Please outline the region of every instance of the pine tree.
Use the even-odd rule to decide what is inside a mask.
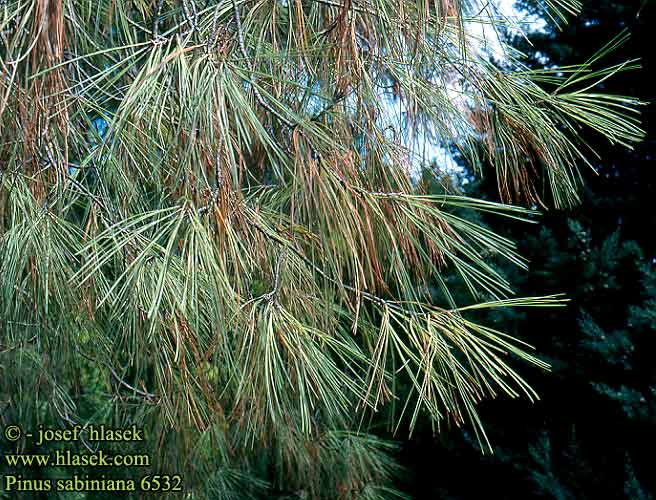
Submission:
[[[148,1],[19,0],[2,3],[0,105],[0,286],[2,423],[19,422],[25,428],[96,423],[144,427],[155,472],[182,474],[187,498],[395,498],[393,445],[374,435],[373,414],[384,408],[387,427],[413,429],[418,422],[472,424],[479,445],[487,443],[475,404],[498,393],[534,398],[536,393],[514,369],[513,359],[547,368],[522,342],[473,320],[481,310],[560,303],[554,296],[510,300],[511,284],[487,262],[489,254],[525,266],[511,241],[457,215],[463,209],[525,219],[531,211],[508,204],[512,201],[567,207],[579,201],[579,168],[587,154],[576,128],[583,125],[627,147],[641,138],[635,99],[596,92],[594,84],[636,65],[630,62],[592,72],[587,64],[564,71],[528,69],[511,52],[502,66],[489,61],[474,26],[500,26],[503,21],[486,2],[452,0],[430,3],[308,0]],[[412,176],[419,140],[457,149],[470,165],[488,164],[503,197],[502,204],[450,193],[432,194]],[[470,301],[456,303],[444,278],[447,269],[466,285]],[[543,2],[553,15],[577,10],[578,1]],[[71,472],[49,467],[34,474],[58,477]],[[19,441],[18,451],[35,451],[34,443]],[[599,52],[601,57],[621,43],[617,38]],[[83,438],[79,450],[94,448]],[[441,299],[429,287],[437,282]]]
[[[482,412],[495,452],[493,457],[481,457],[473,444],[456,433],[442,437],[440,444],[424,447],[424,452],[444,461],[446,481],[440,486],[454,498],[491,497],[516,498],[653,498],[655,487],[650,444],[656,438],[653,355],[654,348],[653,289],[654,240],[651,231],[656,213],[650,205],[656,191],[653,168],[654,142],[647,139],[633,150],[612,147],[586,131],[580,132],[597,154],[591,158],[596,171],[583,171],[585,182],[582,205],[563,211],[550,211],[539,218],[540,224],[529,226],[484,218],[490,229],[518,240],[520,253],[529,261],[529,273],[520,273],[500,262],[500,271],[523,294],[564,292],[571,302],[563,310],[494,311],[485,322],[531,342],[551,366],[551,374],[525,373],[540,389],[541,401],[534,406],[511,405],[503,401],[485,404]],[[653,3],[640,0],[623,2],[583,0],[581,15],[565,25],[548,19],[544,28],[512,42],[528,55],[528,64],[534,68],[566,67],[591,55],[602,41],[628,29],[632,35],[616,54],[608,54],[615,63],[639,56],[642,69],[601,82],[600,91],[627,89],[634,95],[652,99],[654,55],[648,48],[655,11]],[[491,178],[465,186],[467,195],[493,201],[500,199],[496,183]],[[538,16],[544,13],[541,2],[520,2]],[[462,471],[469,477],[491,478],[465,487],[466,479]],[[647,108],[647,124],[653,124],[653,106]]]

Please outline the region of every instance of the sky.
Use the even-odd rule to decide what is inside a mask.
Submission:
[[[417,181],[421,173],[421,166],[434,161],[445,171],[451,173],[461,184],[465,184],[469,181],[461,176],[465,170],[458,165],[451,155],[451,153],[439,144],[432,144],[417,137],[414,145],[407,145],[415,150],[415,159],[411,167],[410,175]],[[515,0],[491,0],[489,4],[496,4],[497,10],[493,14],[503,16],[511,30],[515,32],[540,30],[544,25],[543,20],[532,18],[526,13],[514,8]],[[506,58],[502,44],[496,32],[490,26],[478,23],[468,26],[471,33],[477,40],[474,45],[478,45],[479,50],[484,50],[499,62],[503,62]],[[398,112],[395,108],[391,113],[398,116]],[[458,95],[454,92],[454,99]]]

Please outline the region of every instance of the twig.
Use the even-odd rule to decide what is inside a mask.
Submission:
[[[155,12],[153,16],[151,27],[152,40],[155,41],[158,39],[158,29],[160,18],[161,11],[164,1],[165,0],[158,0]]]
[[[94,363],[99,364],[104,364],[108,369],[117,382],[131,390],[135,393],[145,398],[154,403],[159,399],[155,394],[149,393],[141,390],[133,386],[125,381],[120,377],[116,371],[109,363],[105,362],[103,363],[89,356],[81,351],[78,351],[81,356]]]
[[[126,382],[122,379],[112,367],[107,364],[107,367],[112,375],[118,382],[134,392],[139,395],[154,402],[158,399],[156,395],[140,390]]]
[[[238,41],[241,53],[247,64],[249,72],[249,77],[248,81],[251,85],[256,99],[261,106],[274,115],[289,128],[294,129],[296,125],[288,120],[275,110],[265,100],[257,87],[257,80],[254,71],[254,66],[246,50],[240,12],[238,5],[236,0],[232,0],[234,16],[237,29]]]
[[[374,294],[365,291],[344,283],[330,276],[313,262],[304,255],[300,250],[295,247],[288,241],[281,237],[276,238],[270,234],[259,224],[255,221],[251,221],[254,227],[266,237],[283,246],[283,249],[289,249],[315,271],[325,279],[337,286],[363,297],[376,304],[388,307],[397,311],[400,311],[410,316],[423,316],[419,312],[404,308],[398,302],[386,300]],[[439,308],[443,312],[448,313],[453,312]]]
[[[214,14],[212,19],[212,23],[210,31],[207,40],[207,52],[209,53],[214,45],[216,41],[218,34],[217,25],[219,13],[218,5],[215,9]]]
[[[317,121],[324,115],[334,108],[338,104],[346,98],[350,94],[336,91],[333,97],[331,102],[326,107],[319,111],[314,115],[310,119],[310,121]]]
[[[69,415],[67,409],[61,410],[57,403],[58,396],[56,392],[53,387],[54,397],[52,403],[54,407],[58,414],[65,422],[74,427],[80,424],[72,419]],[[91,447],[83,436],[84,431],[85,431],[89,424],[89,421],[82,426],[81,432],[79,436],[82,443],[88,451],[95,454],[99,450],[97,445],[95,449]]]
[[[183,9],[187,23],[190,25],[192,31],[199,32],[197,21],[198,14],[194,0],[182,0]],[[189,8],[188,1],[191,3],[191,9]]]
[[[286,260],[287,252],[287,248],[288,247],[284,246],[278,256],[276,263],[274,279],[274,285],[272,291],[264,295],[269,302],[275,302],[277,299],[279,294],[281,281],[281,273]]]

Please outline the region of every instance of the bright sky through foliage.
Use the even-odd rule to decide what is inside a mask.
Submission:
[[[441,145],[434,143],[419,131],[414,137],[409,147],[413,148],[415,160],[412,165],[412,174],[415,179],[419,179],[421,166],[434,162],[444,171],[452,173],[456,179],[464,184],[469,181],[465,178],[460,178],[464,169],[457,164],[450,152]],[[496,0],[486,4],[492,16],[502,18],[501,24],[505,25],[511,32],[518,33],[540,30],[544,28],[544,21],[514,7],[517,0]],[[471,23],[469,27],[470,32],[474,35],[473,39],[478,46],[471,47],[475,50],[483,51],[500,63],[506,60],[504,45],[493,27],[479,23]],[[390,109],[391,121],[397,121],[400,113],[398,103],[393,105],[396,109]],[[463,99],[457,88],[453,88],[453,100]]]

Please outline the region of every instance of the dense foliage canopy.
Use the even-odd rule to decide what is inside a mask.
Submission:
[[[517,359],[547,369],[523,342],[475,319],[481,311],[503,307],[555,305],[562,300],[556,296],[514,299],[510,282],[489,262],[500,259],[526,268],[512,241],[461,215],[466,210],[525,220],[532,212],[508,203],[565,208],[579,202],[580,170],[592,153],[580,131],[584,126],[615,144],[629,146],[643,137],[636,114],[637,99],[599,92],[597,84],[636,65],[630,60],[593,70],[592,65],[619,47],[626,37],[621,33],[581,66],[529,69],[509,47],[503,62],[491,62],[484,41],[508,22],[487,2],[452,0],[421,2],[302,0],[153,1],[21,0],[2,2],[0,9],[0,362],[3,423],[67,425],[101,422],[145,427],[157,470],[183,473],[188,498],[385,498],[397,496],[392,480],[398,470],[389,443],[372,434],[377,424],[408,432],[420,422],[470,424],[480,446],[488,446],[475,406],[482,398],[499,394],[537,396],[515,369]],[[499,203],[448,192],[435,194],[415,174],[423,159],[418,143],[447,147],[494,180],[501,197]],[[542,1],[549,14],[565,21],[581,7],[576,0]],[[456,300],[446,276],[462,282],[468,293]],[[38,474],[63,474],[53,467]]]

